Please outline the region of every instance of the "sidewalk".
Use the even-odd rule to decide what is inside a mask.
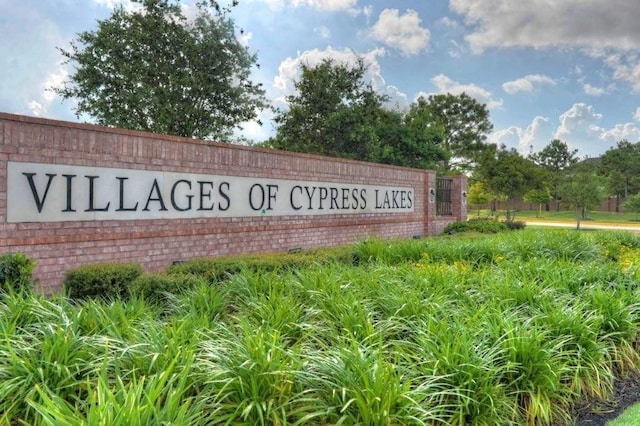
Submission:
[[[580,229],[622,230],[627,230],[640,232],[640,223],[636,224],[623,224],[587,221],[581,221],[580,225]],[[555,227],[576,228],[576,221],[547,221],[525,220],[527,226],[546,226]]]

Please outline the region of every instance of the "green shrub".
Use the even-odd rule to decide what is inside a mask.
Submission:
[[[506,228],[510,230],[520,230],[525,228],[526,224],[526,222],[522,221],[509,220],[501,222],[505,224]]]
[[[353,246],[346,246],[337,248],[312,250],[293,253],[278,253],[234,256],[214,258],[204,258],[194,259],[171,265],[167,270],[167,275],[184,274],[200,276],[210,282],[218,282],[224,280],[230,275],[236,274],[246,270],[251,271],[261,271],[266,272],[280,270],[292,269],[314,265],[335,263],[352,265],[356,262]]]
[[[455,222],[448,225],[444,228],[443,233],[448,234],[452,234],[466,232],[491,233],[497,233],[509,229],[505,223],[489,218],[475,218],[464,222]]]
[[[80,267],[66,272],[63,287],[67,295],[73,299],[84,299],[94,297],[114,298],[127,296],[130,284],[139,276],[143,273],[142,267],[137,264],[128,264],[105,263],[85,265]]]
[[[170,275],[154,273],[155,274],[143,274],[137,277],[131,284],[129,288],[129,293],[142,298],[149,303],[160,304],[166,302],[168,294],[177,294],[186,289],[192,288],[202,282],[202,278],[192,274],[174,274]]]
[[[32,276],[32,272],[35,265],[35,261],[24,254],[25,253],[18,252],[16,253],[8,253],[0,255],[0,292],[13,291],[18,292],[27,291],[31,291],[33,287]]]

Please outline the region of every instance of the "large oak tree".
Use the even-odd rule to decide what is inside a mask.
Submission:
[[[427,134],[435,132],[439,135],[434,141],[446,154],[446,158],[441,161],[441,167],[443,172],[447,173],[453,170],[468,170],[475,164],[479,155],[489,146],[485,143],[488,134],[492,131],[493,126],[489,118],[489,112],[487,106],[478,102],[466,94],[455,95],[449,93],[432,95],[427,98],[421,97],[413,103],[406,117],[407,124],[416,132],[423,132]]]
[[[251,69],[256,63],[256,56],[237,40],[235,24],[229,16],[229,9],[220,7],[215,1],[199,2],[195,19],[187,19],[178,1],[164,0],[140,0],[141,6],[131,12],[119,5],[108,19],[98,21],[96,30],[81,32],[68,49],[60,48],[67,62],[76,67],[63,87],[52,89],[66,99],[72,98],[77,100],[76,114],[91,116],[98,124],[189,137],[227,139],[239,123],[256,118],[257,111],[264,106],[264,93],[261,87],[250,80]]]

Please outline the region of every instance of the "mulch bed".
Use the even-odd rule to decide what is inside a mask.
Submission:
[[[616,379],[614,385],[614,394],[610,400],[606,401],[589,401],[578,406],[574,411],[574,424],[581,426],[605,426],[607,422],[616,418],[628,407],[640,401],[640,375],[636,374],[630,374],[623,378]]]

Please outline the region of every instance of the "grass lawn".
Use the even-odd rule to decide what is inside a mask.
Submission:
[[[640,404],[636,404],[626,410],[623,414],[616,419],[612,421],[607,423],[608,426],[635,426],[640,425]]]
[[[556,221],[571,222],[575,223],[576,220],[574,211],[562,211],[558,212],[554,211],[543,211],[541,215],[537,217],[538,212],[535,210],[522,210],[514,212],[515,220],[532,221]],[[619,213],[611,212],[589,211],[587,215],[588,219],[585,223],[592,221],[605,223],[622,224],[636,224],[640,225],[640,214],[636,213]],[[468,218],[473,218],[478,217],[478,211],[473,209],[468,209]],[[490,210],[480,210],[480,217],[485,217],[490,215]],[[506,215],[506,211],[497,211],[498,218],[505,219]]]
[[[615,377],[638,371],[640,360],[637,344],[640,333],[640,235],[621,232],[528,229],[485,236],[451,236],[394,242],[368,241],[352,246],[349,259],[269,270],[247,267],[211,282],[201,262],[197,264],[203,278],[186,288],[176,289],[153,298],[125,297],[121,299],[74,301],[62,296],[50,299],[32,295],[0,294],[0,424],[63,425],[187,424],[192,425],[534,425],[571,424],[573,406],[587,398],[606,399],[613,393]],[[188,271],[189,262],[178,266]]]

